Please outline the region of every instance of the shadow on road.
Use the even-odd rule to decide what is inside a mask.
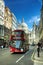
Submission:
[[[26,52],[16,52],[14,53],[10,53],[13,54],[24,54]]]

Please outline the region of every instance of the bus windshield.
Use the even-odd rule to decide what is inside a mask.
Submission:
[[[19,48],[20,48],[21,41],[20,40],[14,41],[15,40],[11,41],[10,40],[10,44],[12,47]]]
[[[19,32],[14,32],[13,30],[12,35],[19,35],[17,34],[21,35],[22,32],[21,31]]]

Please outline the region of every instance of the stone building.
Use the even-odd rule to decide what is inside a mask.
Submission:
[[[18,25],[16,16],[12,13],[8,7],[5,7],[5,11],[4,20],[4,31],[5,39],[8,40],[9,40],[9,38],[12,33],[17,27],[17,25]]]
[[[41,11],[40,18],[39,27],[39,31],[40,37],[39,41],[43,43],[43,0],[42,0],[42,4]]]
[[[4,18],[5,8],[5,4],[3,0],[0,0],[0,38],[4,38]]]
[[[18,22],[16,17],[12,12],[12,31],[16,30],[18,25]]]
[[[4,38],[7,42],[9,39],[9,37],[12,31],[12,15],[10,9],[7,7],[5,7],[5,11],[4,18]]]
[[[18,29],[21,29],[25,31],[25,33],[27,33],[28,35],[29,31],[27,24],[24,22],[24,18],[23,18],[21,23],[18,25]]]
[[[29,30],[27,25],[24,21],[24,19],[23,17],[21,24],[18,25],[18,29],[20,29],[24,31],[25,33],[25,38],[26,38],[28,43],[25,44],[29,44]]]

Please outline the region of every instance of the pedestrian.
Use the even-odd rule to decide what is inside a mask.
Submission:
[[[37,47],[37,56],[40,57],[40,47]]]
[[[41,48],[41,43],[40,42],[37,44],[39,48],[40,46]]]

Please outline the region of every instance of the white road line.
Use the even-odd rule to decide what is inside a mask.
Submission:
[[[17,63],[27,54],[32,50],[30,50],[28,51],[15,62]]]
[[[20,57],[16,62],[17,64],[24,56],[24,55]]]
[[[30,50],[26,52],[25,55],[29,53],[31,50]]]
[[[29,50],[28,52],[27,52],[16,61],[17,64],[24,56],[30,52]]]

